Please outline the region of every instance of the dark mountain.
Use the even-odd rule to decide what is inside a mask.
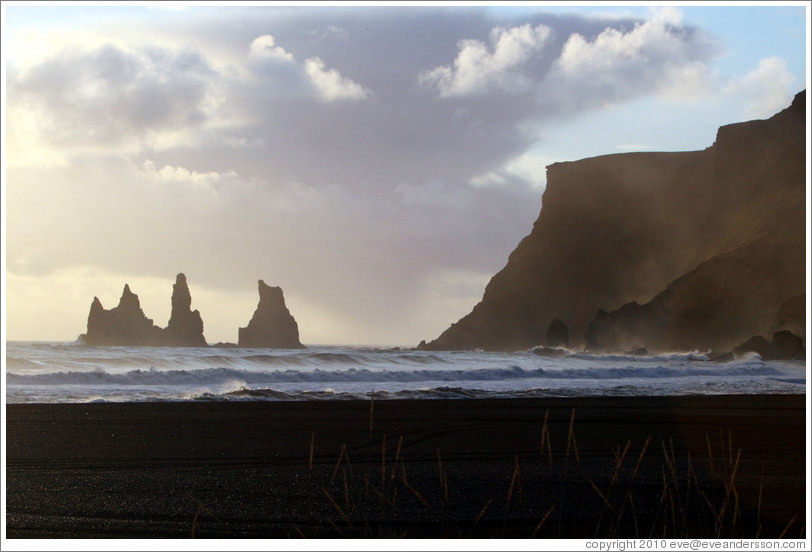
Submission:
[[[422,349],[516,350],[544,344],[547,329],[556,318],[568,328],[570,345],[595,350],[626,350],[643,346],[650,351],[703,349],[730,350],[751,337],[788,329],[805,339],[806,125],[805,92],[800,92],[788,108],[768,119],[722,126],[712,147],[694,152],[616,154],[550,165],[541,212],[531,232],[510,255],[507,265],[491,279],[480,304]]]

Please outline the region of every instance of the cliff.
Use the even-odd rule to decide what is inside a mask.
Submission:
[[[257,308],[246,328],[239,328],[238,335],[238,347],[269,348],[304,348],[299,339],[298,326],[294,318],[286,307],[281,287],[271,287],[265,284],[263,280],[259,280],[258,285],[260,298]]]
[[[720,127],[714,145],[695,152],[618,154],[549,165],[541,212],[530,234],[519,243],[503,269],[489,282],[481,302],[433,341],[419,346],[428,349],[457,349],[516,350],[545,344],[546,330],[556,318],[568,327],[570,345],[598,350],[623,350],[645,346],[649,351],[699,349],[729,350],[751,337],[788,329],[805,337],[805,321],[800,303],[805,304],[805,92],[799,93],[790,107],[768,119]]]

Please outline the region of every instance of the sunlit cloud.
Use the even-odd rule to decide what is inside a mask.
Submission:
[[[310,81],[315,88],[320,99],[324,101],[347,100],[354,100],[369,98],[370,93],[361,86],[350,79],[342,76],[339,72],[334,69],[325,69],[325,63],[319,57],[306,59],[305,68]]]
[[[681,26],[681,13],[673,8],[656,11],[654,18],[636,24],[629,31],[609,27],[592,40],[576,32],[568,38],[544,88],[545,100],[564,105],[573,102],[585,102],[591,105],[609,105],[653,93],[666,96],[695,95],[708,89],[706,83],[709,77],[707,63],[716,53],[714,43],[701,32]]]
[[[550,37],[551,31],[546,25],[524,25],[510,28],[496,27],[490,33],[490,46],[479,40],[467,39],[459,42],[459,51],[452,66],[440,66],[420,75],[420,82],[429,86],[436,87],[441,97],[479,95],[494,91],[513,94],[526,90],[531,84],[530,69],[524,66],[532,57],[544,47]]]
[[[793,87],[795,80],[788,70],[786,60],[773,56],[760,60],[757,67],[742,77],[731,80],[725,89],[728,94],[744,96],[747,102],[743,115],[748,118],[766,118],[789,105],[795,92]]]
[[[273,36],[267,34],[258,37],[251,42],[249,49],[249,58],[264,60],[267,59],[288,62],[294,62],[294,56],[283,48],[276,45]]]

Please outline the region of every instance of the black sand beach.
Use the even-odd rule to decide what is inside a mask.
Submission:
[[[283,537],[517,537],[805,537],[806,454],[805,397],[801,395],[411,401],[197,402],[7,405],[7,534],[8,538]]]

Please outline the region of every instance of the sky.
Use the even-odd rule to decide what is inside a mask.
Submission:
[[[551,163],[630,151],[687,151],[710,147],[719,126],[774,115],[808,86],[808,3],[631,5],[541,4],[292,4],[284,6],[159,3],[137,5],[3,2],[3,194],[4,332],[7,340],[71,341],[85,331],[90,304],[97,295],[106,309],[116,306],[125,282],[139,296],[144,313],[162,328],[167,323],[175,274],[185,273],[209,343],[237,341],[237,329],[249,321],[258,301],[257,279],[282,288],[304,344],[410,346],[433,338],[470,311],[539,215],[546,182],[545,167]]]

